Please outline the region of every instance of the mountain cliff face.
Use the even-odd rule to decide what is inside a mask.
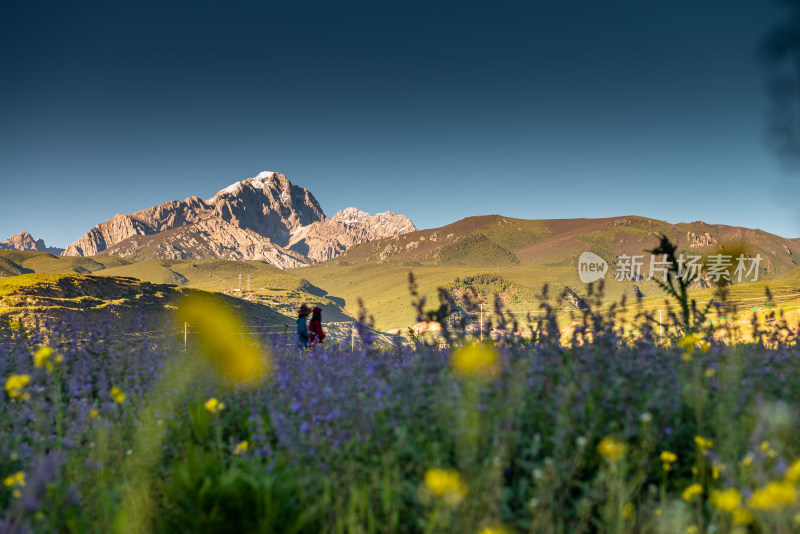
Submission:
[[[372,216],[354,208],[345,209],[330,220],[325,216],[318,202],[308,190],[292,184],[284,175],[273,172],[260,172],[257,176],[232,184],[205,201],[194,196],[181,201],[173,201],[131,214],[120,214],[92,229],[64,251],[64,255],[75,256],[105,254],[142,259],[166,258],[181,259],[220,258],[267,261],[281,268],[293,267],[331,258],[357,243],[416,230],[406,217],[389,212]]]
[[[45,252],[57,255],[61,254],[64,249],[53,247],[47,247],[42,239],[34,239],[32,235],[27,231],[23,231],[1,242],[0,243],[0,250],[9,250],[32,251]]]
[[[403,215],[396,214],[390,211],[377,214],[373,216],[354,207],[350,207],[335,214],[332,218],[315,222],[310,225],[297,228],[291,237],[289,244],[289,249],[300,253],[315,262],[324,261],[340,254],[352,246],[361,243],[411,232],[416,230],[412,222]]]
[[[257,260],[266,261],[282,269],[301,266],[308,264],[307,259],[302,255],[274,244],[267,238],[248,229],[244,229],[217,217],[212,217],[198,222],[165,231],[154,235],[142,235],[132,236],[106,249],[103,253],[135,260],[161,259],[194,259],[217,258],[236,260]]]

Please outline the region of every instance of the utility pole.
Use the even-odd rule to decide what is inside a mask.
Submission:
[[[187,344],[187,338],[188,324],[186,321],[184,324],[184,351],[186,350]]]
[[[248,273],[247,280],[247,292],[249,293],[251,290],[250,280],[250,276]]]
[[[238,288],[239,292],[241,292],[242,286],[242,276],[240,273],[238,276]]]

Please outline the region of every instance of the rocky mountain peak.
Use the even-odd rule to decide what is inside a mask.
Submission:
[[[290,250],[300,252],[314,261],[324,261],[340,254],[353,245],[382,238],[391,237],[417,230],[412,222],[406,217],[390,211],[379,213],[374,216],[355,207],[348,207],[336,213],[332,218],[299,228],[293,232],[289,245]]]
[[[12,250],[44,252],[59,255],[64,249],[53,247],[47,247],[43,239],[35,239],[28,231],[23,231],[1,242],[0,243],[0,249]]]
[[[255,176],[233,183],[206,200],[191,196],[182,201],[174,200],[131,214],[120,214],[95,227],[65,250],[64,255],[91,255],[106,253],[127,257],[180,258],[224,257],[238,259],[268,261],[279,267],[291,267],[314,261],[322,261],[342,252],[349,246],[375,238],[390,236],[415,229],[410,220],[390,211],[373,216],[354,207],[345,209],[328,220],[314,196],[305,188],[292,184],[285,175],[272,171],[262,171]]]

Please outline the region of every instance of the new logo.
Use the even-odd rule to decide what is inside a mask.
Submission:
[[[608,270],[608,263],[601,257],[591,252],[588,251],[581,254],[579,258],[579,276],[581,281],[585,283],[591,283],[600,279],[603,278]]]

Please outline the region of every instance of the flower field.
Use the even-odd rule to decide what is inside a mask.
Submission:
[[[448,349],[417,342],[408,346],[336,345],[300,350],[284,335],[249,337],[237,334],[237,318],[210,302],[188,303],[181,313],[199,328],[185,349],[182,338],[108,320],[88,323],[79,316],[42,327],[12,323],[0,325],[0,424],[1,532],[528,532],[777,533],[800,532],[800,442],[798,436],[800,397],[800,353],[797,328],[779,323],[748,344],[731,345],[701,329],[670,333],[660,342],[644,324],[636,338],[611,315],[585,310],[570,343],[564,343],[544,319],[528,337],[512,335],[485,344],[450,330]]]

